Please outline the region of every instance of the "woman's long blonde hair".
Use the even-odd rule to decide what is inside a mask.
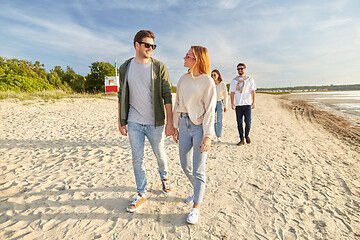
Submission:
[[[210,75],[210,63],[208,51],[206,47],[198,46],[191,46],[191,48],[195,57],[196,57],[196,62],[193,66],[193,67],[189,69],[189,72],[194,79],[193,71],[194,72],[195,67],[197,67],[199,71],[200,74],[205,74]]]

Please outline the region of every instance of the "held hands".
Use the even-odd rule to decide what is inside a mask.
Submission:
[[[170,136],[174,136],[175,131],[175,127],[174,129],[173,124],[169,124],[167,123],[165,127],[165,135],[166,137]]]
[[[255,103],[252,103],[251,105],[251,109],[254,109],[255,107]]]
[[[119,122],[119,127],[118,128],[121,134],[122,135],[127,136],[127,128],[125,124],[125,126],[121,126],[121,125]]]
[[[206,152],[210,150],[211,144],[211,139],[208,137],[204,137],[204,139],[203,139],[200,147],[201,149],[201,153],[204,152]]]
[[[172,136],[173,139],[177,144],[178,140],[178,130],[175,128],[174,127],[172,123],[167,123],[165,127],[165,135],[166,137],[171,136]]]
[[[232,108],[232,110],[235,110],[236,107],[235,104],[231,104]]]
[[[176,143],[178,143],[179,135],[179,133],[177,129],[175,127],[174,129],[174,134],[172,135],[173,139]]]

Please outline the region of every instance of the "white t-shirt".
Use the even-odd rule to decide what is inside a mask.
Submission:
[[[251,77],[249,80],[245,81],[245,85],[241,94],[240,91],[236,91],[236,86],[238,83],[237,79],[241,80],[244,78],[241,78],[238,76],[231,81],[230,85],[229,92],[235,92],[235,106],[251,105],[252,103],[251,95],[251,91],[256,90],[256,86],[254,81]],[[241,84],[240,86],[244,83],[239,83]]]
[[[130,107],[128,115],[128,121],[147,125],[154,125],[155,121],[152,102],[151,79],[151,72],[152,62],[141,64],[137,63],[134,58],[131,62],[129,67],[128,74],[128,78],[130,102]]]

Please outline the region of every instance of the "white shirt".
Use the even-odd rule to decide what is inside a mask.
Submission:
[[[241,80],[244,78],[241,78],[238,76],[231,81],[230,85],[229,92],[235,92],[235,106],[251,105],[252,103],[251,95],[251,91],[256,90],[256,86],[254,80],[251,78],[243,83],[245,84],[245,85],[241,94],[240,91],[236,91],[236,86],[238,83],[237,79]],[[240,83],[240,84],[244,84],[242,83]]]
[[[215,134],[214,128],[214,124],[216,101],[216,93],[214,80],[210,76],[205,74],[195,77],[195,79],[192,78],[191,74],[184,74],[179,80],[177,85],[176,100],[174,105],[173,118],[173,123],[175,128],[178,128],[179,126],[180,113],[188,113],[190,120],[196,125],[203,124],[204,137],[206,136],[212,138]]]

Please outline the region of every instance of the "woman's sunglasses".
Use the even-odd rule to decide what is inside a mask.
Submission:
[[[191,58],[195,59],[197,58],[193,56],[188,54],[189,53],[186,53],[185,58]]]
[[[154,44],[152,44],[144,42],[138,42],[138,43],[146,45],[145,46],[145,48],[150,48],[150,47],[154,50],[155,50],[157,46]]]

